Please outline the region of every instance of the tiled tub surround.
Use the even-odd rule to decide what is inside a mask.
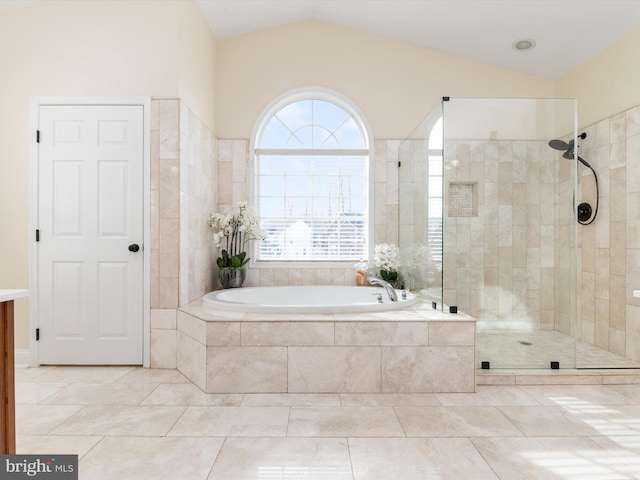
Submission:
[[[475,319],[465,315],[441,313],[424,305],[404,310],[378,313],[303,315],[291,316],[236,312],[207,313],[199,300],[178,309],[177,369],[207,393],[408,393],[473,392],[475,388]]]
[[[239,201],[248,200],[251,182],[249,178],[249,139],[217,139],[180,99],[153,99],[151,110],[151,327],[151,366],[155,368],[176,368],[176,309],[181,306],[216,288],[218,283],[213,265],[217,252],[211,242],[211,232],[205,221],[209,212],[229,209]],[[371,197],[375,204],[375,243],[398,242],[398,220],[397,149],[399,140],[375,140],[375,187]],[[354,268],[350,265],[345,268],[250,268],[245,286],[304,285],[354,285]]]

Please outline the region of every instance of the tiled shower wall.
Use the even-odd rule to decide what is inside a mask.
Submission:
[[[640,298],[633,298],[633,290],[640,290],[640,107],[636,107],[583,129],[587,134],[586,139],[578,141],[580,156],[593,166],[598,176],[600,193],[600,204],[597,218],[593,224],[579,227],[580,289],[578,323],[578,336],[581,340],[635,361],[640,361]],[[595,182],[590,170],[580,164],[580,201],[587,201],[595,208]]]
[[[571,180],[570,164],[558,161],[557,153],[541,141],[487,141],[449,140],[445,145],[444,303],[454,305],[478,319],[479,329],[548,329],[571,333],[570,311],[572,286],[570,255],[572,243],[571,226],[571,190],[566,184]],[[451,209],[451,185],[476,191],[472,197],[477,204],[454,213]]]

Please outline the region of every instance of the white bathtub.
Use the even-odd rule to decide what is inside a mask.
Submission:
[[[280,286],[276,287],[257,287],[235,288],[210,292],[203,297],[203,306],[206,310],[213,311],[220,309],[248,312],[283,313],[340,313],[371,312],[395,310],[406,308],[416,303],[417,299],[412,293],[407,293],[407,298],[403,300],[400,291],[397,291],[398,302],[391,302],[386,291],[380,287],[344,286]],[[383,303],[378,303],[377,294],[382,294]]]

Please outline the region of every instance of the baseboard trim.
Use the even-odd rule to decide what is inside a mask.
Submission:
[[[27,349],[15,349],[14,354],[14,358],[15,366],[21,368],[26,368],[30,366],[30,351]]]

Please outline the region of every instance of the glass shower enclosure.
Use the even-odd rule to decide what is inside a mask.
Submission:
[[[576,161],[565,159],[547,144],[552,139],[575,140],[577,119],[576,99],[501,99],[444,97],[438,105],[399,146],[399,242],[405,286],[416,292],[423,301],[443,310],[453,306],[477,319],[477,368],[576,368],[576,242],[575,195],[577,180]]]

